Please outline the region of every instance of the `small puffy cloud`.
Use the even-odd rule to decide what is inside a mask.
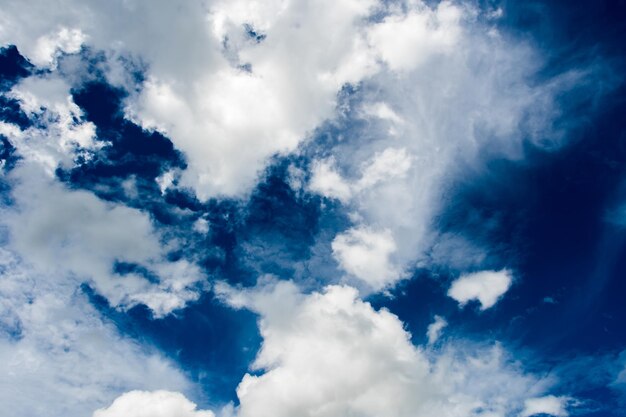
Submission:
[[[314,192],[329,198],[335,198],[347,204],[351,198],[358,197],[361,192],[369,190],[378,184],[405,176],[411,165],[411,157],[405,148],[389,148],[377,153],[363,165],[359,180],[350,181],[343,178],[337,169],[335,161],[332,157],[327,159],[314,161],[311,167],[311,178],[308,185],[309,191]]]
[[[493,306],[508,289],[512,283],[512,272],[506,269],[498,271],[484,271],[463,275],[453,282],[448,292],[448,296],[456,300],[460,306],[464,306],[468,302],[475,299],[481,303],[481,310],[485,310]]]
[[[9,93],[10,97],[15,99],[19,102],[21,110],[31,118],[37,120],[37,124],[22,131],[15,126],[4,124],[2,130],[22,157],[38,163],[43,166],[51,176],[59,165],[64,168],[73,167],[76,158],[89,159],[92,153],[103,147],[107,143],[95,140],[96,134],[95,124],[83,120],[83,111],[74,103],[70,93],[70,86],[62,79],[55,75],[45,75],[28,77],[13,87]]]
[[[390,258],[396,250],[396,245],[392,235],[388,230],[377,231],[369,228],[354,228],[336,236],[331,245],[334,257],[344,271],[361,280],[374,289],[378,290],[395,281],[401,276],[401,272],[395,269]]]
[[[198,218],[193,224],[193,230],[194,230],[199,233],[203,234],[207,234],[208,233],[210,229],[210,225],[209,221],[203,218]]]
[[[429,325],[427,329],[427,333],[428,343],[431,344],[435,343],[441,335],[443,330],[448,324],[446,320],[443,317],[436,315],[433,322]]]
[[[345,202],[350,199],[352,193],[351,184],[344,180],[337,171],[333,159],[326,159],[328,160],[315,161],[312,166],[311,171],[311,179],[308,185],[309,190],[329,198],[335,198],[341,201]]]
[[[92,417],[215,417],[211,411],[205,411],[197,410],[197,406],[180,393],[159,390],[151,392],[143,391],[133,391],[125,393],[116,399],[109,407],[95,411]]]
[[[571,398],[568,397],[559,397],[551,395],[541,397],[526,399],[523,410],[520,414],[520,417],[529,417],[539,415],[548,415],[558,417],[565,417],[569,416],[567,409],[567,405]]]

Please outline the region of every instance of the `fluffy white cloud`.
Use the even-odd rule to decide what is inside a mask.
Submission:
[[[462,34],[460,22],[463,17],[463,10],[449,1],[442,1],[433,9],[420,2],[407,2],[413,5],[407,13],[399,12],[386,17],[380,24],[374,26],[368,33],[369,40],[385,63],[393,70],[408,71],[437,55],[453,51],[454,47]]]
[[[365,121],[367,128],[342,131],[330,153],[326,150],[324,158],[311,164],[311,191],[340,200],[354,216],[353,229],[370,228],[389,231],[396,246],[390,269],[404,272],[417,263],[439,262],[447,264],[447,252],[438,251],[435,258],[430,256],[432,247],[450,244],[450,238],[439,235],[433,222],[445,205],[448,192],[456,180],[479,168],[489,157],[520,158],[523,141],[530,141],[540,146],[556,147],[562,142],[563,132],[553,129],[552,121],[560,113],[555,97],[581,79],[580,73],[573,71],[542,84],[533,81],[543,59],[529,44],[499,32],[490,22],[479,17],[480,11],[467,4],[444,2],[432,7],[420,2],[407,2],[396,9],[390,6],[383,19],[367,28],[366,35],[372,49],[384,67],[361,84],[350,115],[340,114],[336,121],[354,127]],[[478,265],[481,250],[466,243],[463,251],[471,254]],[[451,251],[452,261],[462,268],[458,251]],[[393,285],[394,280],[388,280],[386,285]],[[370,163],[372,171],[364,170]]]
[[[102,318],[82,292],[76,289],[80,281],[51,271],[44,273],[34,270],[12,251],[0,247],[0,359],[0,415],[23,417],[42,415],[51,417],[88,416],[96,409],[106,405],[123,392],[135,389],[167,389],[189,393],[193,391],[191,384],[173,364],[151,348],[137,343],[119,334],[112,323]]]
[[[441,316],[435,315],[434,320],[427,328],[427,333],[428,343],[431,344],[435,343],[440,337],[444,328],[448,325],[447,321]]]
[[[126,393],[119,397],[107,408],[98,410],[94,412],[93,417],[215,417],[211,411],[204,411],[196,410],[196,405],[179,393],[159,390],[154,392],[138,391],[133,391]]]
[[[189,169],[182,173],[181,184],[193,187],[201,199],[222,195],[240,195],[250,189],[269,157],[277,153],[291,153],[324,120],[334,116],[337,92],[347,83],[366,81],[365,87],[372,86],[369,78],[378,74],[399,88],[423,89],[415,72],[440,73],[422,94],[428,103],[430,94],[437,88],[436,99],[446,101],[461,98],[456,107],[441,106],[448,103],[431,103],[432,111],[445,108],[447,114],[464,115],[467,123],[478,127],[487,111],[494,117],[484,127],[503,125],[507,132],[523,118],[530,102],[549,108],[546,92],[525,86],[531,60],[524,49],[491,35],[490,28],[468,29],[464,22],[474,19],[475,11],[445,1],[433,8],[419,1],[408,1],[405,7],[374,1],[238,1],[143,2],[39,1],[28,3],[8,0],[0,15],[0,43],[13,43],[36,64],[53,67],[59,53],[77,53],[83,44],[105,52],[108,59],[104,68],[110,82],[125,83],[125,57],[136,58],[147,65],[147,81],[141,90],[127,99],[127,115],[145,127],[164,131],[188,157]],[[373,106],[376,113],[396,122],[412,114],[410,125],[426,119],[412,108],[399,115],[388,107]],[[440,138],[456,141],[424,125],[417,134],[431,133],[421,140],[440,142]],[[251,30],[263,35],[262,42],[247,33]],[[388,95],[389,102],[397,105],[397,98]],[[504,97],[516,97],[515,105]],[[44,19],[27,18],[35,15],[48,17]],[[481,69],[471,66],[483,61]],[[371,16],[385,16],[379,22]],[[465,125],[457,133],[468,132]],[[506,73],[510,81],[500,79]]]
[[[339,173],[337,173],[333,159],[314,161],[311,170],[311,179],[308,185],[309,190],[320,194],[329,198],[335,198],[341,201],[348,201],[352,194],[351,184],[344,180]]]
[[[13,43],[36,64],[53,66],[58,53],[76,53],[83,44],[105,51],[108,57],[107,76],[111,82],[125,82],[122,56],[131,56],[148,64],[147,81],[140,92],[127,100],[127,115],[145,127],[164,131],[187,156],[190,168],[182,174],[181,184],[193,187],[201,199],[219,195],[239,195],[249,190],[268,159],[274,154],[293,151],[319,123],[333,114],[336,94],[345,83],[357,82],[377,70],[378,64],[362,32],[368,24],[367,19],[377,5],[377,1],[335,1],[265,2],[233,1],[152,2],[148,5],[142,2],[54,1],[36,1],[26,8],[22,2],[8,1],[0,16],[0,43]],[[260,43],[247,34],[249,26],[267,37]],[[48,16],[44,19],[27,18],[33,16]]]
[[[38,123],[22,131],[16,126],[0,122],[0,130],[11,142],[21,156],[37,163],[45,168],[49,175],[53,174],[55,169],[60,166],[66,168],[73,166],[76,158],[80,156],[84,159],[89,159],[92,152],[104,147],[104,143],[95,141],[95,126],[91,123],[82,120],[82,111],[73,101],[69,92],[70,86],[62,79],[54,75],[47,74],[40,77],[35,76],[24,79],[9,91],[9,96],[19,101],[20,107],[29,117],[37,119]]]
[[[87,282],[114,307],[128,308],[140,303],[149,307],[156,316],[162,316],[198,298],[203,275],[197,266],[185,260],[171,262],[166,259],[167,251],[176,247],[176,242],[170,242],[169,246],[161,246],[159,233],[154,229],[148,215],[138,210],[100,200],[95,195],[85,191],[69,190],[43,172],[38,164],[24,162],[11,172],[10,178],[14,184],[13,193],[15,204],[2,210],[3,218],[1,223],[10,231],[10,244],[26,261],[31,262],[38,270],[77,278],[78,282]],[[145,266],[158,276],[160,281],[156,283],[134,272],[121,276],[114,273],[115,262],[135,263]]]
[[[72,100],[67,83],[56,75],[49,75],[27,77],[11,89],[9,95],[19,101],[21,109],[38,122],[23,131],[18,126],[0,122],[0,132],[8,138],[22,159],[6,179],[13,185],[14,205],[2,208],[3,217],[0,223],[9,229],[11,246],[27,261],[33,263],[39,270],[64,275],[74,275],[89,283],[115,307],[128,308],[140,303],[148,306],[156,316],[162,316],[198,298],[200,284],[204,277],[198,267],[184,259],[172,263],[166,259],[167,252],[177,247],[174,240],[161,245],[161,238],[146,213],[120,205],[105,202],[88,192],[67,189],[55,179],[56,168],[72,168],[80,160],[90,159],[92,153],[108,144],[95,140],[95,125],[82,119],[82,111]],[[116,275],[113,268],[116,262],[140,263],[159,277],[160,281],[157,285],[137,274]],[[124,183],[126,191],[133,194],[132,177]]]
[[[512,283],[512,275],[511,271],[505,269],[498,271],[484,271],[463,275],[453,282],[448,292],[448,296],[456,300],[460,306],[464,306],[468,301],[475,300],[479,301],[481,305],[481,310],[491,309],[502,296],[508,290]]]
[[[558,397],[551,395],[541,397],[527,399],[523,410],[520,415],[520,417],[528,417],[538,415],[548,415],[558,417],[567,417],[569,414],[566,409],[567,403],[571,400],[567,397]]]
[[[411,158],[407,153],[406,149],[388,148],[375,155],[361,167],[360,178],[353,181],[345,180],[338,172],[333,157],[323,160],[313,160],[311,171],[311,178],[308,185],[309,190],[329,198],[335,198],[345,203],[353,198],[357,198],[361,192],[369,189],[380,183],[404,177],[411,166]]]
[[[198,297],[198,282],[204,278],[196,266],[186,261],[170,262],[166,258],[167,251],[175,247],[175,241],[163,244],[148,215],[137,210],[103,201],[87,191],[68,190],[54,178],[54,171],[59,167],[71,168],[79,156],[84,159],[103,144],[94,141],[94,125],[81,120],[82,114],[69,95],[69,85],[53,75],[26,78],[13,88],[10,95],[18,100],[23,111],[39,123],[23,131],[17,126],[5,123],[0,124],[0,131],[9,138],[21,159],[9,174],[3,173],[3,180],[11,185],[12,203],[0,209],[2,241],[0,252],[0,374],[0,414],[21,417],[44,414],[49,416],[86,415],[110,402],[121,393],[133,389],[168,389],[189,392],[191,387],[185,376],[161,355],[118,334],[114,326],[103,319],[79,287],[86,281],[113,306],[124,308],[141,303],[152,309],[155,316],[164,315]],[[160,278],[158,284],[136,274],[121,276],[113,273],[116,261],[139,263],[151,270]]]
[[[414,262],[421,261],[438,237],[431,223],[443,204],[447,187],[469,166],[479,164],[485,149],[491,155],[516,157],[524,139],[558,144],[559,134],[550,130],[550,123],[559,112],[553,97],[578,80],[575,73],[542,84],[531,81],[542,61],[528,44],[498,33],[491,22],[476,18],[480,11],[469,5],[444,1],[433,7],[421,1],[394,2],[342,0],[338,1],[204,1],[174,2],[161,0],[148,4],[132,0],[123,2],[75,1],[30,1],[27,13],[23,2],[8,1],[0,14],[0,43],[15,43],[33,62],[53,68],[59,53],[76,53],[82,43],[105,53],[106,61],[102,66],[110,83],[127,84],[129,58],[146,64],[146,80],[141,89],[126,98],[126,116],[148,129],[157,129],[168,135],[188,159],[189,167],[178,174],[176,185],[192,187],[200,199],[216,196],[241,196],[251,189],[271,155],[294,152],[324,120],[344,117],[346,109],[337,108],[336,95],[346,83],[359,84],[360,110],[350,113],[366,119],[370,127],[357,138],[342,139],[326,158],[312,163],[309,190],[343,201],[355,215],[354,230],[372,229],[389,231],[395,247],[391,264],[382,266],[383,273],[374,289],[395,283]],[[353,271],[345,271],[370,285],[374,279],[353,274],[369,267],[349,262]],[[170,174],[158,179],[163,190],[173,184]],[[390,256],[384,252],[375,258],[386,259]],[[63,75],[72,78],[71,67]],[[36,14],[48,19],[29,19]]]
[[[35,43],[31,58],[33,64],[40,66],[44,66],[52,67],[56,66],[57,58],[62,54],[71,54],[79,52],[81,47],[86,39],[85,35],[78,29],[69,29],[66,27],[61,27],[58,31],[46,34],[38,38]]]
[[[61,55],[77,53],[84,44],[104,53],[106,78],[113,84],[129,86],[127,62],[134,60],[146,64],[146,82],[125,101],[126,116],[146,128],[164,132],[187,157],[190,167],[181,173],[176,184],[192,187],[200,199],[223,195],[241,196],[251,189],[270,156],[292,152],[326,119],[351,113],[336,108],[336,95],[346,83],[359,84],[360,110],[355,111],[369,126],[354,139],[348,131],[334,150],[311,165],[310,190],[344,201],[358,221],[333,239],[332,252],[342,269],[376,291],[394,284],[437,238],[431,223],[445,201],[445,189],[469,166],[479,165],[485,154],[517,158],[522,140],[558,142],[558,135],[548,129],[558,110],[553,97],[577,79],[569,76],[543,85],[532,79],[541,62],[532,48],[476,20],[476,10],[446,1],[432,7],[420,1],[395,2],[344,0],[263,1],[245,0],[187,1],[7,0],[0,11],[0,44],[13,43],[35,64],[55,72]],[[196,298],[201,275],[193,263],[167,261],[166,254],[177,242],[163,242],[145,213],[99,200],[93,194],[66,189],[49,176],[58,165],[70,165],[78,154],[93,150],[93,125],[80,121],[80,112],[67,96],[67,85],[54,74],[25,80],[12,92],[26,110],[49,119],[45,129],[21,131],[11,124],[0,126],[27,162],[14,171],[16,206],[1,213],[11,235],[10,245],[40,272],[50,272],[52,284],[66,291],[47,298],[43,292],[9,309],[3,320],[30,329],[20,341],[3,343],[1,357],[19,358],[8,362],[6,400],[24,415],[62,415],[83,398],[80,407],[108,402],[111,392],[142,388],[147,383],[176,385],[179,375],[157,360],[153,364],[140,349],[126,341],[115,344],[115,333],[98,320],[74,330],[72,320],[57,320],[94,310],[69,298],[81,282],[88,281],[115,306],[128,307],[142,302],[160,316]],[[329,287],[325,292],[304,296],[288,282],[263,290],[229,294],[230,302],[259,312],[264,345],[254,365],[263,373],[246,376],[237,390],[242,404],[234,412],[242,417],[285,416],[503,416],[522,411],[528,398],[543,395],[542,386],[509,361],[500,347],[467,353],[450,348],[439,353],[413,346],[398,317],[361,301],[351,287]],[[462,277],[449,292],[460,304],[476,298],[484,309],[491,307],[511,284],[510,275],[502,271]],[[177,394],[132,393],[101,413],[150,409],[142,404],[158,399],[183,413],[203,413]],[[117,277],[111,266],[117,261],[144,264],[161,278],[156,284],[135,273]],[[54,411],[43,411],[16,390],[29,385],[48,396],[40,404],[57,401]],[[163,191],[174,184],[173,174],[157,178]],[[93,327],[109,342],[90,343]],[[70,369],[84,358],[93,368]],[[19,289],[24,283],[15,280],[2,282]],[[146,369],[138,383],[137,369]],[[72,331],[58,331],[59,323]],[[64,72],[66,79],[81,78]]]
[[[336,236],[332,243],[333,255],[343,270],[358,278],[375,290],[382,289],[388,284],[397,280],[401,274],[394,266],[390,258],[397,248],[390,230],[377,231],[365,228],[354,228]]]
[[[264,341],[252,368],[258,372],[244,376],[237,390],[240,404],[231,414],[239,417],[296,416],[336,417],[350,415],[381,417],[481,416],[490,417],[515,415],[523,409],[525,400],[543,395],[547,387],[547,381],[525,374],[516,363],[510,361],[502,348],[496,345],[490,348],[463,348],[449,344],[439,350],[414,347],[399,318],[384,309],[376,311],[367,303],[360,300],[354,287],[332,286],[319,293],[304,295],[291,282],[261,282],[256,289],[237,290],[221,285],[217,289],[232,306],[249,308],[260,313],[260,328]]]

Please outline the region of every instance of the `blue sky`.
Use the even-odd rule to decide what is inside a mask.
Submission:
[[[622,416],[626,407],[626,282],[626,132],[625,69],[626,1],[252,1],[32,1],[6,1],[0,12],[0,312],[0,414],[9,416],[178,417],[350,416],[369,417]]]

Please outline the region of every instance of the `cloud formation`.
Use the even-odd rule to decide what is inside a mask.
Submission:
[[[558,417],[566,417],[570,415],[565,408],[569,400],[567,397],[558,397],[551,395],[537,398],[532,398],[525,401],[525,405],[520,417],[528,417],[538,415],[548,415]]]
[[[124,392],[135,389],[166,389],[185,392],[192,391],[191,384],[176,365],[148,346],[144,346],[119,333],[113,324],[102,316],[90,302],[86,294],[77,289],[79,282],[51,271],[44,273],[33,269],[16,254],[4,248],[0,248],[0,269],[2,276],[0,283],[0,372],[3,376],[0,380],[0,414],[21,417],[44,415],[52,417],[83,416],[91,415],[94,409],[102,407]]]
[[[93,413],[93,417],[215,417],[211,411],[204,411],[196,410],[196,405],[179,393],[159,390],[151,392],[141,391],[130,391],[117,398],[109,407],[97,410]]]
[[[483,264],[486,251],[469,240],[439,230],[437,222],[457,181],[480,171],[493,159],[521,159],[526,145],[557,150],[565,137],[554,121],[561,115],[559,96],[595,74],[576,69],[553,76],[542,74],[544,58],[532,44],[500,30],[496,22],[503,14],[480,9],[474,2],[402,0],[207,0],[187,1],[7,0],[0,11],[0,44],[14,44],[37,68],[5,94],[31,122],[29,127],[0,121],[0,135],[7,138],[19,161],[1,174],[9,189],[0,213],[2,269],[0,296],[9,309],[1,311],[0,373],[7,376],[0,397],[19,416],[43,414],[43,406],[27,400],[41,391],[47,415],[92,414],[96,417],[137,416],[222,417],[333,417],[530,416],[542,413],[566,417],[569,398],[549,395],[550,382],[526,372],[498,343],[483,345],[441,336],[447,321],[439,316],[427,327],[427,345],[415,346],[402,321],[387,309],[375,309],[361,297],[393,288],[401,280],[411,277],[418,266],[445,265],[455,273],[502,267]],[[190,391],[187,379],[168,360],[124,337],[89,303],[86,286],[122,313],[144,304],[157,320],[196,301],[212,284],[187,243],[146,209],[98,197],[96,186],[90,192],[62,182],[61,173],[88,162],[111,144],[98,123],[88,121],[71,96],[92,81],[118,88],[122,97],[121,118],[143,132],[159,132],[184,154],[185,163],[157,170],[147,180],[163,203],[189,215],[189,232],[204,236],[202,251],[214,250],[211,232],[228,228],[224,271],[246,274],[234,252],[248,249],[274,255],[260,236],[241,242],[235,230],[247,221],[245,213],[235,220],[219,212],[221,224],[207,220],[215,204],[245,201],[276,157],[291,157],[291,186],[302,200],[320,202],[320,213],[331,207],[342,217],[321,233],[310,232],[314,247],[303,249],[309,289],[309,294],[290,281],[263,281],[255,288],[237,289],[221,283],[216,291],[229,305],[257,312],[264,344],[237,388],[239,404],[204,412],[184,396]],[[475,299],[483,311],[493,307],[514,283],[511,271],[504,269],[462,274],[446,293],[462,306]],[[348,285],[320,286],[315,265],[333,265],[329,281]],[[120,184],[128,200],[139,198],[137,179],[130,175]]]
[[[485,310],[493,307],[500,298],[504,295],[511,285],[513,280],[511,271],[505,269],[498,271],[482,271],[463,275],[454,281],[448,291],[448,296],[456,300],[462,308],[470,300],[477,300],[481,306],[481,310]]]
[[[395,246],[387,255],[390,263],[386,269],[395,272],[376,283],[360,272],[369,270],[366,257],[362,265],[350,264],[349,268],[338,258],[339,265],[349,277],[361,279],[375,291],[392,286],[414,269],[415,265],[431,262],[430,249],[447,240],[438,231],[434,220],[445,206],[448,191],[461,178],[481,168],[490,158],[521,159],[523,144],[529,142],[540,147],[559,148],[563,134],[552,124],[561,112],[556,98],[563,92],[573,88],[582,75],[575,70],[542,82],[537,81],[543,58],[531,45],[500,32],[490,19],[468,4],[443,2],[432,8],[420,2],[407,2],[406,8],[390,8],[382,21],[371,26],[368,35],[385,67],[362,83],[334,121],[345,129],[333,138],[334,130],[330,129],[328,145],[310,165],[309,190],[330,199],[338,199],[350,214],[353,223],[348,230],[385,230]],[[450,263],[466,258],[464,267],[481,267],[471,263],[472,256],[455,256]],[[471,255],[482,250],[469,245],[466,251]],[[337,236],[350,235],[351,231],[342,231]],[[446,264],[445,253],[437,261]]]
[[[65,276],[72,275],[89,284],[114,307],[129,308],[139,304],[147,305],[158,318],[198,298],[204,276],[197,266],[183,259],[174,262],[167,260],[168,249],[176,248],[176,241],[161,247],[159,232],[154,229],[149,216],[136,209],[102,201],[91,193],[84,191],[69,190],[42,172],[39,166],[23,163],[10,174],[15,184],[13,191],[15,201],[13,206],[3,209],[3,223],[10,231],[12,245],[24,259],[32,263],[40,270]],[[115,266],[120,263],[137,264],[145,267],[157,276],[158,282],[136,272],[116,273]]]
[[[401,321],[387,310],[374,310],[371,305],[360,300],[356,289],[345,286],[330,286],[322,292],[303,295],[292,282],[262,281],[257,289],[239,291],[221,285],[219,290],[224,298],[234,306],[251,308],[261,314],[260,327],[264,341],[253,366],[254,374],[247,374],[236,389],[240,404],[234,411],[235,416],[315,416],[334,417],[352,415],[379,417],[420,416],[508,416],[520,412],[526,399],[538,396],[548,388],[547,383],[523,372],[517,364],[509,360],[505,351],[499,346],[476,348],[448,345],[442,350],[431,350],[414,346]]]

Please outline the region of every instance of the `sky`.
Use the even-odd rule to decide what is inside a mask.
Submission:
[[[0,0],[0,416],[27,417],[433,417],[626,416],[626,41],[626,0],[187,0],[30,0]]]

